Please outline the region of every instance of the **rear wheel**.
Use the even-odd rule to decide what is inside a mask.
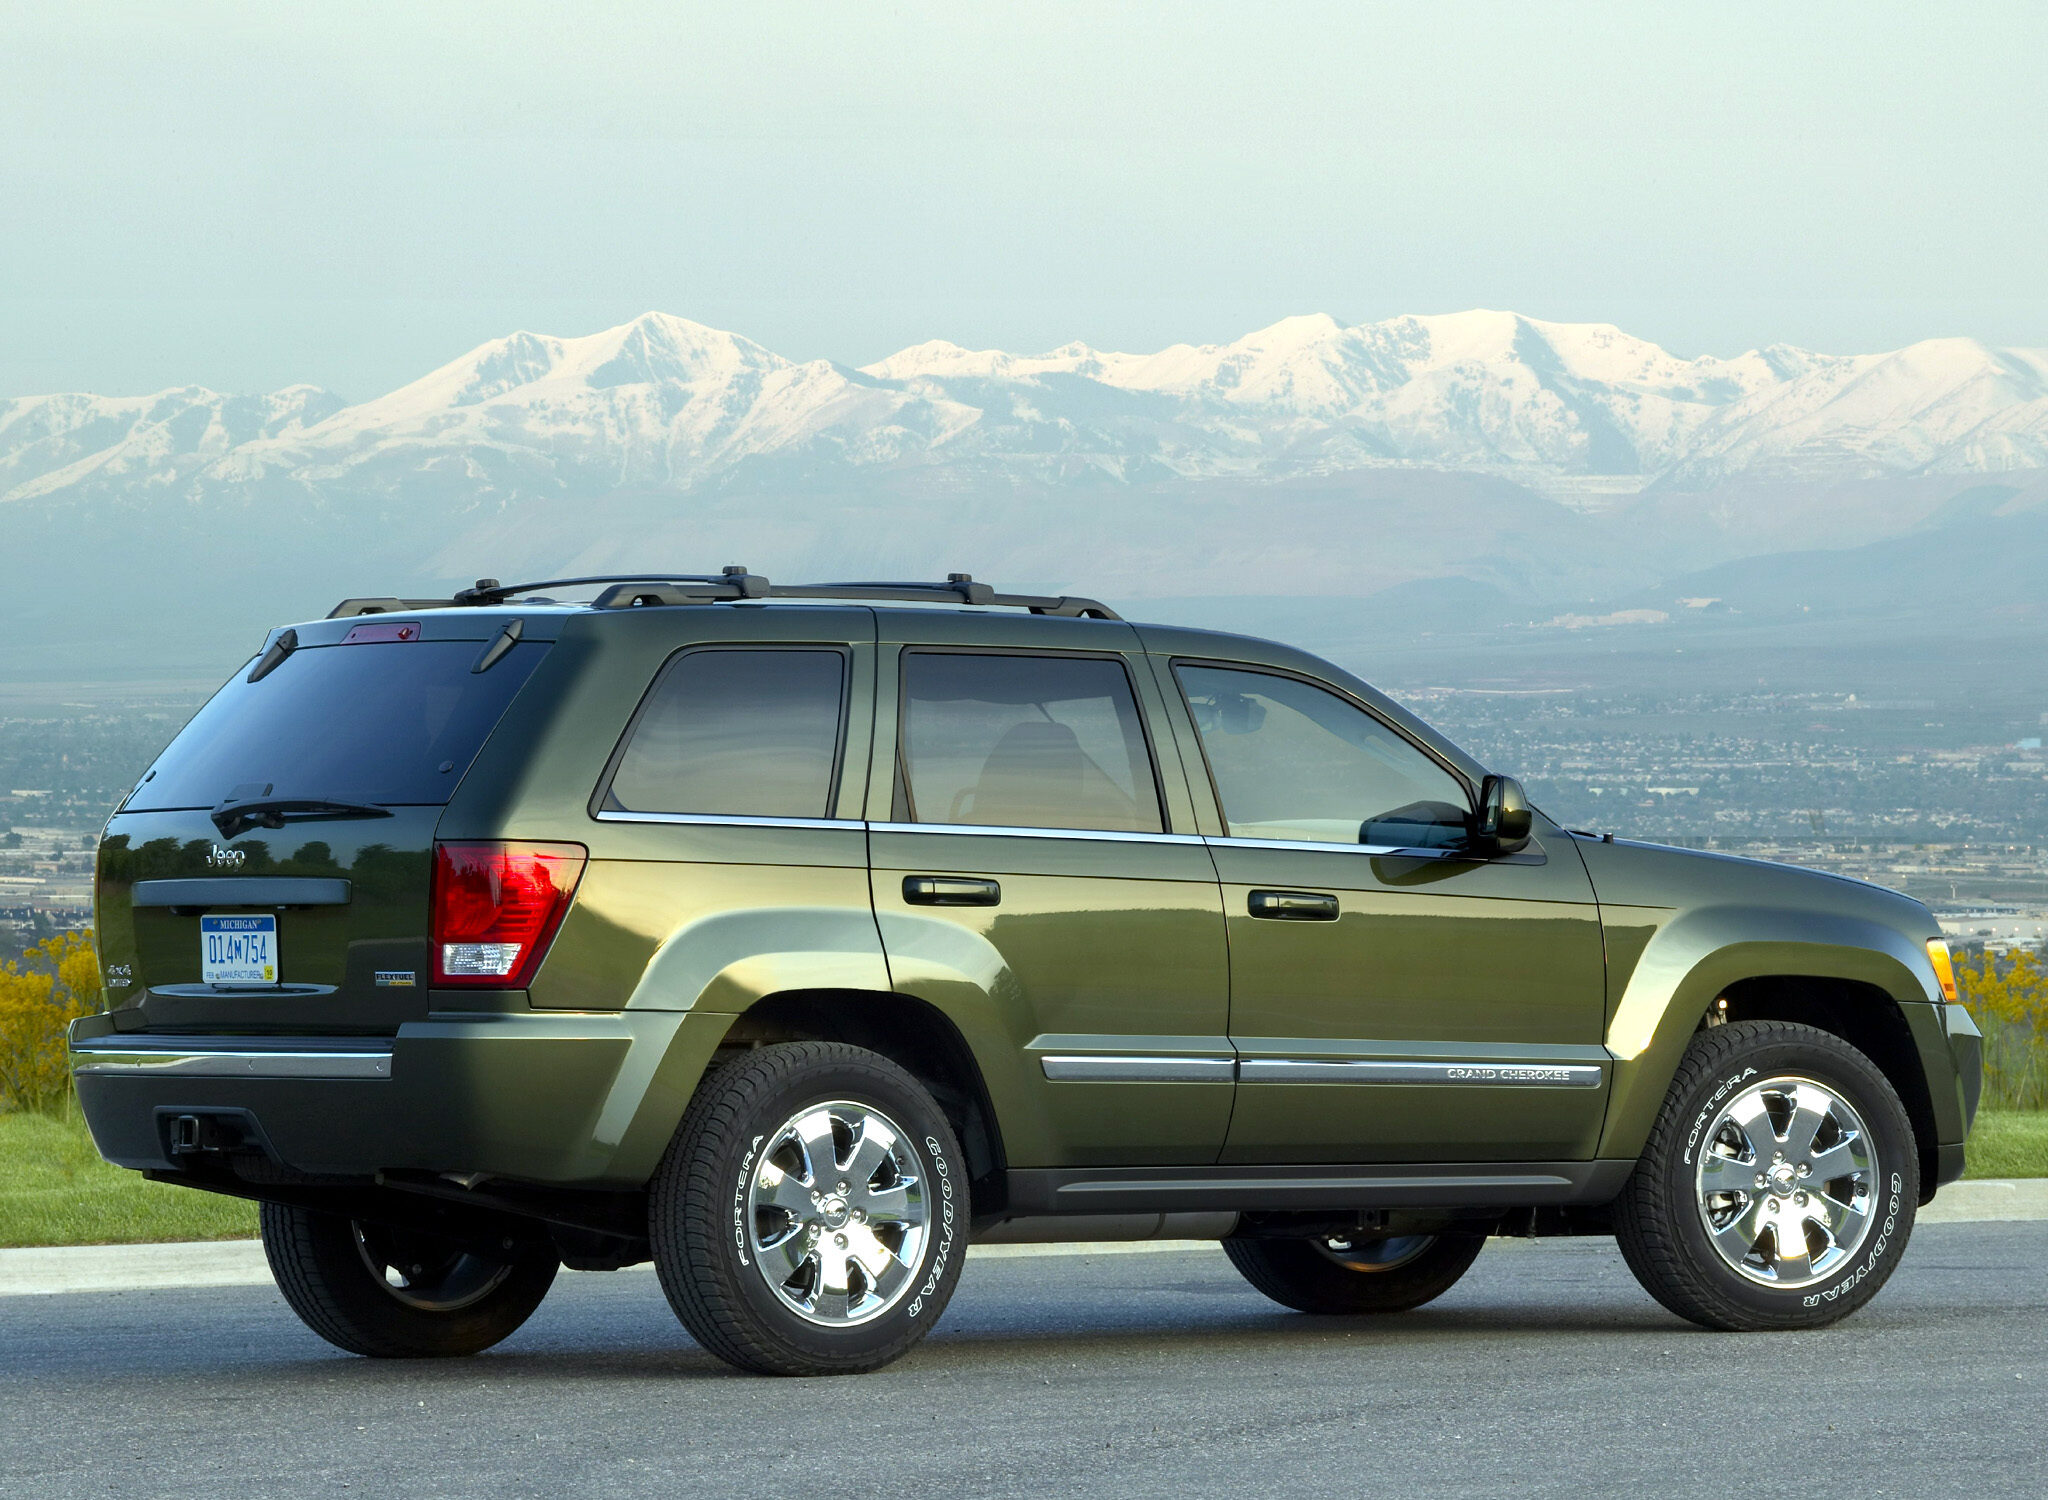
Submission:
[[[1873,1297],[1896,1266],[1914,1224],[1919,1194],[1917,1147],[1906,1111],[1886,1078],[1863,1053],[1839,1037],[1807,1026],[1771,1021],[1731,1023],[1702,1032],[1691,1042],[1637,1167],[1613,1208],[1617,1238],[1628,1264],[1645,1288],[1669,1310],[1705,1327],[1730,1331],[1818,1327],[1845,1317]]]
[[[1255,1288],[1283,1305],[1311,1314],[1348,1315],[1405,1311],[1434,1300],[1457,1282],[1475,1261],[1485,1242],[1479,1235],[1419,1235],[1371,1238],[1361,1234],[1304,1239],[1231,1238],[1222,1243],[1228,1258]]]
[[[952,1128],[926,1090],[902,1068],[878,1054],[840,1043],[802,1042],[760,1048],[709,1076],[693,1101],[653,1184],[649,1232],[662,1285],[685,1328],[706,1349],[735,1366],[758,1373],[816,1375],[867,1371],[893,1361],[920,1339],[941,1314],[957,1282],[966,1246],[967,1189]]]
[[[365,1356],[401,1358],[464,1356],[492,1347],[518,1329],[542,1302],[559,1268],[556,1258],[544,1252],[515,1247],[489,1255],[440,1236],[360,1222],[299,1207],[264,1204],[259,1218],[265,1251],[279,1289],[306,1326],[339,1348]]]

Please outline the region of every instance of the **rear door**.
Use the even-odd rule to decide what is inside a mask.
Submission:
[[[113,1006],[135,1009],[148,1029],[385,1032],[428,1010],[430,865],[435,828],[453,791],[551,646],[536,623],[506,639],[507,617],[467,614],[448,618],[337,621],[299,628],[296,648],[242,670],[204,706],[146,773],[105,830],[98,864],[97,925]],[[253,807],[245,820],[224,817],[237,802]]]
[[[879,764],[873,802],[891,810],[871,828],[874,902],[895,988],[930,999],[968,1026],[1003,1128],[1010,1166],[1195,1164],[1215,1161],[1228,1124],[1233,1068],[1227,1034],[1227,959],[1214,868],[1194,828],[1186,783],[1172,745],[1157,746],[1147,728],[1159,710],[1157,687],[1132,655],[1135,634],[1123,624],[920,615],[885,615]],[[904,619],[916,620],[915,639],[886,641]]]

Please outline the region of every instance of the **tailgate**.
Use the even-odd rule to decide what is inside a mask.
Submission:
[[[384,1033],[427,1013],[433,838],[446,804],[549,646],[522,637],[518,621],[454,611],[455,618],[331,621],[277,633],[259,659],[220,690],[160,755],[108,826],[99,854],[96,917],[111,1006],[148,1030]]]
[[[387,1032],[428,1012],[430,865],[439,807],[395,807],[381,818],[325,822],[222,839],[202,812],[122,813],[113,820],[102,845],[97,892],[100,948],[115,1006],[139,1006],[148,1029]]]

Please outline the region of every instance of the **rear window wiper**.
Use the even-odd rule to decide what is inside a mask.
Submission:
[[[253,828],[281,829],[289,822],[393,816],[387,807],[337,798],[271,796],[269,786],[237,788],[209,814],[222,836],[230,840]]]

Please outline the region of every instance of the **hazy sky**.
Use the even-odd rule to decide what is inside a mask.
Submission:
[[[2048,5],[1414,4],[811,3],[653,4],[51,4],[0,0],[0,396],[70,388],[132,393],[188,381],[244,391],[308,380],[365,399],[512,328],[585,333],[654,307],[741,331],[788,355],[864,362],[923,338],[1038,350],[1076,338],[1114,349],[1225,339],[1293,312],[1327,311],[1347,321],[1492,305],[1555,319],[1612,321],[1688,355],[1782,341],[1852,353],[1948,334],[2048,346]]]

